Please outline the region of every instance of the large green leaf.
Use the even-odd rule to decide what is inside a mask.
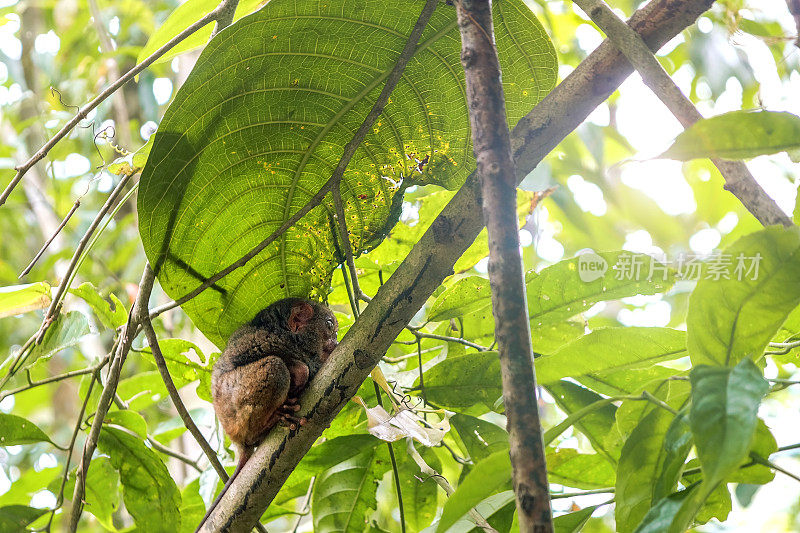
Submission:
[[[53,442],[37,425],[22,417],[10,414],[0,413],[0,446],[6,446],[35,443],[36,442]]]
[[[119,475],[114,469],[109,459],[105,457],[95,457],[90,464],[86,480],[86,505],[85,509],[97,518],[103,526],[112,531],[115,529],[113,525],[113,514],[119,509]]]
[[[687,319],[687,345],[693,364],[734,365],[745,357],[757,359],[791,311],[800,303],[800,228],[771,227],[741,238],[723,252],[719,259],[727,257],[729,261],[727,271],[731,279],[701,279],[691,296]],[[741,272],[736,270],[741,256],[743,265]],[[704,278],[712,271],[705,270]]]
[[[181,495],[172,477],[155,452],[146,446],[142,440],[122,430],[107,426],[102,429],[98,443],[98,448],[109,456],[112,464],[119,473],[122,486],[125,505],[129,513],[133,516],[137,526],[141,531],[168,532],[177,531],[181,520],[179,509],[181,502]]]
[[[335,532],[360,532],[364,530],[367,511],[375,509],[377,484],[375,480],[380,479],[390,467],[388,456],[384,447],[376,447],[370,450],[343,462],[325,471],[317,478],[312,497],[312,503],[314,531],[318,533]]]
[[[450,420],[451,426],[455,428],[465,448],[473,462],[477,462],[497,451],[508,448],[508,434],[506,430],[495,424],[472,416],[461,414],[456,414]]]
[[[432,368],[425,373],[425,389],[427,398],[436,405],[459,412],[470,409],[477,404],[481,405],[488,409],[493,409],[496,401],[502,396],[502,387],[499,358],[497,352],[472,352],[461,356],[448,358]]]
[[[582,489],[594,489],[615,486],[615,470],[613,465],[600,454],[583,454],[574,449],[565,448],[554,451],[548,451],[546,458],[549,482]]]
[[[42,490],[43,486],[57,495],[62,479],[63,469],[58,467],[52,467],[50,468],[44,468],[38,471],[34,469],[22,470],[19,478],[13,481],[7,491],[0,496],[0,507],[5,507],[11,505],[25,505],[30,503],[33,495]]]
[[[282,504],[305,493],[310,478],[319,475],[324,471],[357,455],[372,450],[382,442],[370,434],[357,434],[355,435],[345,435],[330,439],[315,446],[306,454],[298,465],[292,472],[275,501]]]
[[[697,158],[745,159],[767,154],[790,150],[800,149],[800,117],[786,112],[740,110],[727,113],[698,121],[679,135],[671,146],[661,157],[685,161]]]
[[[511,483],[511,464],[508,448],[494,453],[476,464],[450,496],[444,506],[436,532],[444,532],[460,518],[480,502],[498,491],[506,485]]]
[[[482,308],[491,305],[491,295],[488,279],[478,276],[468,276],[457,281],[438,296],[432,305],[428,313],[428,319],[432,321],[441,321],[464,315]]]
[[[576,533],[580,531],[589,519],[593,513],[600,505],[594,505],[580,510],[563,515],[554,518],[554,527],[555,533]]]
[[[111,329],[115,329],[123,325],[127,322],[127,312],[122,302],[113,293],[109,294],[110,302],[103,298],[95,287],[90,282],[85,282],[75,289],[70,289],[71,293],[81,298],[91,307],[100,323],[105,327]]]
[[[211,398],[210,385],[212,364],[197,345],[189,341],[175,338],[159,339],[159,346],[170,374],[178,388],[185,386],[199,379],[200,381],[197,391],[199,397],[210,402]],[[150,347],[142,351],[148,354],[148,359],[155,364]],[[189,357],[193,351],[195,356]],[[199,359],[199,363],[194,359]]]
[[[618,451],[612,450],[607,447],[605,442],[609,433],[614,428],[617,407],[606,400],[595,392],[569,381],[563,380],[547,385],[546,390],[552,395],[556,403],[568,416],[579,417],[573,425],[588,438],[593,448],[604,456],[609,463],[616,464],[618,457]],[[550,430],[545,436],[545,445],[550,445],[549,439],[557,436],[552,434],[554,430]]]
[[[181,32],[216,8],[221,3],[217,0],[188,0],[177,7],[151,37],[140,51],[137,58],[137,63],[140,63]],[[178,55],[200,47],[208,41],[214,26],[213,21],[194,33],[175,46],[158,59],[155,64],[166,62]],[[234,17],[235,21],[264,4],[269,0],[240,0],[237,6]]]
[[[734,367],[711,367],[703,365],[694,368],[690,375],[692,390],[692,403],[689,414],[689,420],[703,474],[702,481],[683,502],[672,521],[669,531],[673,533],[681,532],[688,528],[694,519],[709,519],[698,515],[707,503],[711,504],[718,495],[721,505],[705,510],[715,515],[718,511],[727,514],[726,497],[718,491],[719,484],[738,468],[751,449],[758,425],[757,412],[762,399],[770,387],[760,370],[747,358]]]
[[[673,494],[660,500],[657,504],[650,508],[635,531],[635,533],[662,533],[669,531],[674,518],[691,493],[697,487],[692,487]]]
[[[616,491],[617,504],[615,514],[617,531],[624,533],[633,531],[651,508],[654,492],[659,474],[660,459],[663,440],[674,417],[665,409],[655,409],[642,419],[626,441],[621,453],[617,472]]]
[[[774,453],[778,451],[777,443],[772,433],[763,420],[759,419],[753,441],[749,452],[747,456],[736,470],[725,479],[725,483],[733,483],[754,485],[770,483],[775,477],[775,472],[769,467],[762,464],[754,463],[751,458],[751,453],[761,458],[767,459]]]
[[[681,411],[672,421],[664,437],[662,449],[659,455],[659,463],[657,467],[658,477],[653,488],[652,503],[656,503],[676,490],[678,482],[685,467],[685,462],[693,444],[693,438],[689,424],[687,412]]]
[[[621,251],[596,254],[585,254],[575,258],[564,260],[537,273],[533,271],[526,273],[526,286],[530,317],[535,326],[564,320],[588,309],[597,302],[632,296],[639,294],[649,295],[666,291],[675,281],[675,271],[666,268],[648,255]]]
[[[613,370],[618,371],[637,366],[647,365],[662,361],[679,358],[686,355],[686,336],[684,332],[668,328],[644,327],[598,329],[567,344],[552,354],[537,358],[535,362],[537,381],[543,384],[552,383],[567,376],[577,379],[584,375]]]
[[[33,366],[37,361],[50,359],[53,355],[66,348],[76,345],[82,337],[90,333],[87,317],[78,311],[71,311],[64,314],[59,314],[47,330],[41,343],[34,347],[24,366],[26,368]]]
[[[398,464],[401,491],[405,513],[406,524],[411,531],[421,531],[432,523],[438,511],[437,501],[440,489],[434,478],[422,475],[419,467],[409,456],[404,453],[405,443],[401,442],[393,444]],[[441,472],[443,467],[433,448],[426,447],[419,450],[425,462],[436,472]]]
[[[29,531],[27,526],[49,511],[48,509],[40,509],[34,508],[24,505],[10,505],[8,506],[0,507],[0,531],[11,533]]]
[[[177,299],[252,249],[306,203],[331,175],[343,150],[378,96],[423,6],[423,0],[396,2],[342,0],[303,2],[272,0],[263,9],[238,21],[212,39],[166,113],[142,175],[138,201],[141,235],[146,253],[166,293]],[[460,56],[460,42],[454,8],[440,2],[384,112],[353,157],[341,187],[351,243],[356,254],[376,246],[399,215],[399,194],[408,185],[432,182],[451,188],[461,186],[472,168],[474,160]],[[250,262],[183,307],[194,322],[211,340],[219,344],[268,302],[290,295],[326,295],[332,271],[341,259],[328,223],[333,203],[326,201]],[[554,85],[556,56],[543,28],[521,0],[505,0],[494,4],[495,27],[510,126],[532,108]]]
[[[36,283],[4,287],[0,287],[0,318],[22,314],[32,310],[43,309],[50,305],[51,301],[51,288],[49,284],[45,282]]]
[[[698,457],[703,468],[704,482],[717,483],[733,471],[746,456],[754,438],[758,422],[757,413],[761,400],[769,388],[768,382],[764,379],[760,370],[750,360],[744,360],[734,368],[724,368],[701,366],[694,368],[690,375],[692,387],[692,404],[690,412],[690,422]]]

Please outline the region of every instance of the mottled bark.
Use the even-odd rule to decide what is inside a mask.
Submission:
[[[483,216],[488,232],[489,256],[488,270],[492,296],[495,331],[499,355],[512,470],[512,478],[516,499],[520,531],[546,533],[553,531],[542,431],[537,405],[535,375],[516,211],[516,172],[511,152],[500,66],[495,46],[490,0],[463,0],[455,2],[462,42],[461,60],[465,73],[467,96],[478,177],[481,185]]]

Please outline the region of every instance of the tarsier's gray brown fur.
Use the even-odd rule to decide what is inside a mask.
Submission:
[[[213,368],[211,385],[214,409],[226,433],[237,449],[239,460],[236,470],[208,511],[200,526],[204,523],[259,443],[274,426],[283,421],[290,424],[302,424],[303,420],[293,416],[299,410],[298,397],[337,345],[338,322],[332,312],[322,304],[301,298],[287,298],[274,303],[257,314],[254,319],[240,328],[231,336],[225,349]]]

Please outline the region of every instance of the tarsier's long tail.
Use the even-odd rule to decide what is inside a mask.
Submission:
[[[253,448],[240,446],[238,451],[239,453],[239,460],[236,468],[234,472],[230,477],[214,501],[209,507],[205,515],[195,531],[195,533],[198,533],[219,503],[242,469],[253,453]]]

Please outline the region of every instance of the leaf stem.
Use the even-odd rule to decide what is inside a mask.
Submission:
[[[164,384],[179,415],[184,424],[196,441],[214,469],[223,481],[227,482],[229,476],[220,462],[216,454],[195,424],[183,402],[169,372],[154,329],[146,309],[145,308],[139,317],[156,363]],[[146,274],[154,276],[148,263],[145,268]]]
[[[426,463],[414,446],[413,439],[407,438],[407,452],[418,466],[421,472],[429,476],[429,479],[433,479],[444,491],[448,498],[455,490],[449,483],[446,478],[437,472]],[[476,525],[488,533],[498,533],[475,508],[471,508],[469,513]]]

